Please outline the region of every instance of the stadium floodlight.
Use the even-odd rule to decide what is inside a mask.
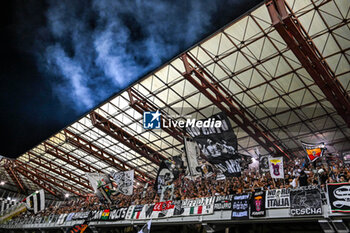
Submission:
[[[65,194],[65,198],[69,198],[70,195],[67,193]]]
[[[320,220],[318,221],[324,233],[335,233],[335,231],[331,224],[326,220]]]
[[[2,181],[0,183],[1,186],[5,185],[5,183],[6,182]]]

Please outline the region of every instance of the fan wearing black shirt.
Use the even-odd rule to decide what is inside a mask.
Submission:
[[[304,172],[304,171],[303,169],[300,173],[298,180],[301,187],[302,186],[308,186],[308,180],[307,182],[308,178],[307,174]]]

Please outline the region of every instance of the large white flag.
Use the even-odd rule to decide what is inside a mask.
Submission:
[[[100,198],[100,200],[104,200],[110,203],[112,203],[112,201],[110,198],[111,195],[113,191],[112,188],[112,184],[108,176],[109,175],[104,174],[94,173],[86,173],[86,176],[88,179],[95,192],[96,196]]]
[[[152,219],[148,221],[142,228],[138,233],[150,233],[151,225],[151,223]]]
[[[116,182],[117,186],[117,191],[125,195],[132,195],[133,193],[134,172],[134,170],[128,170],[130,171],[116,172],[112,172],[111,175],[114,181]]]
[[[269,157],[269,167],[270,173],[272,178],[284,178],[283,160],[283,157]]]
[[[34,211],[34,213],[38,213],[37,212],[45,209],[45,194],[43,189],[40,189],[42,190],[37,191],[30,195],[26,198],[26,205],[28,210]]]
[[[96,194],[98,191],[99,181],[101,181],[104,177],[105,175],[104,174],[94,173],[86,173],[86,176],[88,179]]]

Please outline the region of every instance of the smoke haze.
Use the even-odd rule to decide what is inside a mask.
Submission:
[[[0,129],[5,138],[1,140],[0,155],[15,158],[74,121],[97,105],[185,50],[255,6],[263,0],[179,0],[175,1],[165,0],[58,0],[12,0],[2,7],[0,34],[1,65],[0,80],[0,110],[1,114]]]

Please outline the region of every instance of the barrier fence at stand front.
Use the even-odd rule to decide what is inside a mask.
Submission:
[[[253,193],[239,194],[172,201],[167,201],[151,204],[137,205],[133,205],[123,208],[113,208],[94,211],[90,211],[60,214],[59,215],[51,214],[47,216],[33,216],[29,218],[17,217],[1,225],[0,227],[4,229],[42,229],[67,228],[77,224],[81,224],[87,220],[90,226],[96,226],[100,227],[140,225],[152,218],[152,224],[161,225],[201,223],[204,224],[230,224],[245,223],[303,221],[317,221],[342,219],[349,218],[346,202],[348,201],[342,194],[350,187],[350,183],[337,183],[328,185],[328,193],[323,192],[317,187],[310,187],[295,189],[279,189],[263,191],[257,191]],[[342,203],[345,205],[338,205]]]

